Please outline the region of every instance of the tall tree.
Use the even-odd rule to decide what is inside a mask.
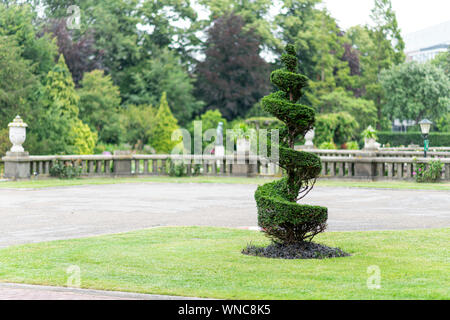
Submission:
[[[88,30],[74,41],[74,31],[67,29],[67,19],[64,18],[60,19],[53,19],[50,23],[44,30],[55,38],[59,49],[59,53],[64,55],[68,67],[72,75],[74,81],[77,86],[82,79],[84,73],[97,69],[102,69],[103,67],[102,61],[103,51],[95,47],[94,31]]]
[[[386,115],[392,120],[396,118],[403,120],[415,120],[417,124],[421,120],[426,117],[434,121],[439,120],[443,115],[449,111],[450,101],[450,79],[446,76],[442,70],[429,63],[423,64],[415,62],[410,62],[394,67],[389,70],[385,70],[381,73],[380,78],[382,87],[386,93],[386,103],[383,110]]]
[[[207,7],[210,13],[210,20],[205,22],[208,23],[232,12],[236,15],[240,16],[245,22],[244,31],[253,30],[261,39],[261,44],[267,49],[271,50],[281,49],[281,42],[275,37],[273,31],[275,28],[274,22],[271,21],[269,12],[273,4],[272,0],[200,0],[199,3]]]
[[[22,48],[18,46],[16,40],[11,36],[0,36],[0,128],[6,128],[8,123],[18,114],[27,121],[31,121],[31,107],[30,100],[32,95],[38,88],[38,82],[32,71],[31,62],[22,58]]]
[[[30,5],[22,4],[24,5],[13,4],[7,5],[0,3],[0,36],[11,36],[22,49],[21,57],[25,59],[31,61],[33,66],[33,73],[43,78],[52,69],[55,64],[55,59],[58,53],[56,44],[48,35],[39,33],[39,28],[35,22],[37,14]]]
[[[205,45],[205,60],[198,64],[196,72],[197,76],[197,97],[205,102],[207,109],[218,109],[228,120],[244,116],[249,109],[269,90],[269,84],[264,75],[268,70],[269,66],[260,56],[260,39],[252,30],[244,31],[245,23],[241,17],[233,14],[228,14],[216,20],[213,25],[208,31],[208,39]]]
[[[99,140],[105,143],[119,144],[124,133],[124,129],[121,125],[119,115],[119,109],[121,102],[119,87],[113,85],[111,77],[108,75],[105,76],[103,70],[95,70],[84,74],[84,78],[81,82],[81,88],[76,91],[80,97],[79,105],[80,115],[80,119],[90,127],[93,131],[98,132]]]
[[[294,44],[298,50],[297,55],[300,62],[299,71],[307,76],[311,79],[310,86],[306,91],[306,96],[302,99],[306,102],[316,107],[319,103],[320,96],[332,92],[336,87],[351,88],[354,86],[349,65],[350,57],[344,55],[350,53],[345,49],[345,45],[348,41],[346,37],[339,28],[334,18],[325,10],[317,7],[321,0],[301,0],[297,1],[289,0],[283,0],[283,11],[275,18],[281,29],[282,38],[285,42]]]
[[[96,48],[103,51],[103,60],[106,71],[111,74],[116,83],[121,71],[135,64],[140,59],[139,38],[137,26],[141,21],[137,14],[137,6],[140,0],[112,0],[108,1],[82,0],[76,3],[81,12],[79,29],[73,29],[72,32],[73,41],[77,42],[81,38],[90,30],[95,30],[95,44]],[[44,6],[47,19],[64,19],[71,15],[67,11],[68,6],[66,0],[42,0]]]
[[[446,52],[443,52],[439,54],[432,60],[432,64],[440,68],[444,71],[446,75],[450,77],[450,45],[449,48]]]
[[[382,107],[384,103],[384,97],[382,87],[378,80],[379,73],[385,69],[389,69],[394,65],[400,64],[405,61],[404,50],[404,42],[401,36],[395,13],[392,8],[391,0],[375,0],[371,16],[373,22],[373,26],[360,27],[352,30],[350,36],[354,41],[353,43],[360,52],[361,67],[362,71],[360,84],[365,92],[364,98],[374,101],[377,108],[377,117],[378,115],[377,129],[381,129],[383,120],[383,116]]]
[[[137,106],[133,105],[127,105],[125,109],[122,111],[121,118],[121,122],[125,130],[124,141],[132,146],[135,150],[142,150],[149,141],[156,124],[156,117],[157,109],[150,105],[141,105]]]
[[[97,138],[97,134],[90,131],[88,126],[82,123],[79,117],[79,107],[78,109],[79,98],[69,71],[65,63],[64,56],[61,55],[58,62],[55,66],[48,74],[45,80],[45,84],[41,93],[41,102],[44,108],[43,112],[40,113],[39,124],[30,129],[39,136],[39,153],[60,154],[92,154]]]
[[[194,85],[193,80],[189,75],[186,67],[181,64],[179,58],[172,50],[166,49],[155,50],[153,56],[143,61],[136,66],[128,69],[124,72],[124,76],[120,84],[120,90],[123,96],[125,104],[142,105],[158,105],[159,100],[163,92],[167,92],[167,98],[170,104],[172,112],[182,125],[186,124],[192,119],[193,115],[199,112],[204,105],[194,97]]]
[[[87,30],[95,30],[95,41],[97,48],[104,51],[104,57],[103,61],[107,71],[112,74],[114,81],[118,82],[122,71],[149,57],[154,49],[169,47],[178,52],[184,57],[190,52],[191,47],[197,45],[199,41],[196,37],[197,26],[196,22],[197,16],[195,11],[190,4],[190,0],[164,0],[152,1],[130,0],[111,0],[107,1],[87,0],[81,0],[76,3],[82,13],[81,18],[81,28],[78,32],[78,36],[82,36]],[[46,13],[49,18],[64,18],[68,17],[66,0],[43,0],[46,9]],[[76,31],[74,37],[78,37]]]
[[[320,113],[331,114],[335,114],[341,112],[345,112],[354,117],[359,125],[359,130],[355,129],[357,133],[354,135],[358,137],[359,133],[370,125],[374,126],[377,121],[377,110],[373,102],[373,101],[360,98],[356,98],[349,92],[342,89],[337,89],[330,93],[320,97],[320,102],[318,110]]]
[[[156,48],[164,48],[168,47],[179,53],[179,57],[185,62],[192,62],[193,58],[192,56],[200,43],[200,39],[198,38],[196,33],[200,29],[200,25],[197,20],[197,14],[192,5],[192,0],[160,0],[158,1],[143,1],[138,11],[142,21],[143,30],[150,30],[141,33],[143,47],[147,52],[151,52]]]

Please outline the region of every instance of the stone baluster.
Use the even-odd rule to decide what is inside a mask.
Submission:
[[[144,174],[147,175],[148,175],[149,171],[148,169],[149,169],[148,167],[149,163],[147,159],[145,159],[144,162]]]
[[[400,162],[396,164],[396,177],[399,179],[401,179],[403,175],[403,163]]]

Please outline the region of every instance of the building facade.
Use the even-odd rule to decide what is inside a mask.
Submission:
[[[439,53],[447,51],[450,45],[450,21],[409,34],[404,37],[405,45],[405,50],[407,61],[427,62],[435,58]]]

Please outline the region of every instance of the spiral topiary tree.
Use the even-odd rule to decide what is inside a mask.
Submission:
[[[255,194],[258,211],[258,224],[269,237],[276,243],[289,245],[312,240],[314,236],[325,230],[328,216],[327,208],[296,203],[301,199],[312,189],[317,177],[321,171],[321,161],[319,157],[313,154],[294,150],[294,142],[299,136],[303,136],[313,127],[315,120],[315,112],[313,108],[296,103],[303,94],[302,89],[307,86],[308,77],[297,73],[297,56],[293,45],[286,45],[286,53],[281,56],[285,67],[271,73],[271,82],[281,90],[267,96],[262,99],[263,108],[282,121],[286,125],[279,129],[279,156],[278,165],[285,170],[286,176],[280,180],[259,186]]]

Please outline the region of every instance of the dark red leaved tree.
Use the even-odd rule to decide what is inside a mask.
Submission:
[[[226,119],[231,120],[237,117],[243,117],[254,104],[270,91],[270,84],[266,77],[269,70],[269,64],[260,57],[260,38],[251,30],[245,30],[245,24],[242,18],[234,14],[228,14],[214,21],[213,25],[208,31],[208,39],[204,48],[205,60],[199,63],[196,70],[197,79],[196,92],[197,97],[205,102],[205,109],[219,109]]]

